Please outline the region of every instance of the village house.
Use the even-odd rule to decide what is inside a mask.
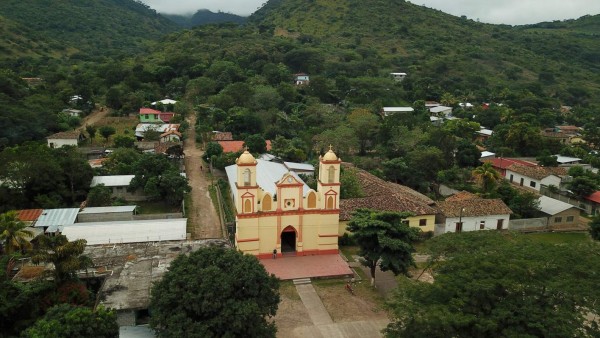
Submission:
[[[39,229],[43,229],[46,234],[55,234],[61,231],[63,227],[68,225],[73,224],[77,221],[77,217],[79,212],[79,208],[62,208],[58,209],[44,209],[40,216],[38,218],[33,225],[34,227]]]
[[[493,131],[484,127],[480,127],[480,131],[476,131],[476,141],[483,143],[489,139],[493,134]]]
[[[407,217],[405,221],[412,227],[420,228],[424,232],[433,232],[435,227],[435,217],[438,211],[435,206],[435,202],[426,196],[405,186],[383,180],[361,169],[349,169],[346,170],[355,170],[358,177],[359,184],[364,197],[344,199],[340,200],[340,220],[339,233],[341,237],[346,231],[348,222],[351,218],[354,211],[360,208],[366,208],[379,211],[404,212],[410,212],[412,216]]]
[[[82,133],[78,131],[68,131],[66,132],[60,132],[47,137],[47,143],[50,148],[60,148],[64,146],[78,146],[79,142],[83,141],[84,137]]]
[[[81,110],[69,108],[65,109],[63,109],[62,112],[72,117],[82,117],[83,113],[83,111]]]
[[[90,185],[91,189],[92,188],[101,184],[111,189],[111,197],[116,198],[121,198],[130,201],[142,201],[147,199],[143,192],[139,189],[133,192],[129,192],[128,188],[135,175],[112,175],[110,176],[94,176]]]
[[[437,106],[429,108],[429,112],[434,116],[439,117],[447,117],[451,115],[453,110],[452,107],[442,106]]]
[[[546,196],[542,196],[538,198],[540,210],[548,219],[547,225],[550,229],[571,228],[577,225],[579,221],[580,209],[568,203]]]
[[[245,141],[218,141],[218,144],[223,148],[223,152],[226,153],[233,153],[238,152],[244,150],[244,147]],[[269,151],[271,150],[271,140],[266,140],[266,150]]]
[[[211,140],[214,141],[233,141],[233,136],[231,132],[227,132],[213,131],[212,134]]]
[[[331,149],[319,159],[319,169],[318,186],[316,191],[308,187],[297,174],[289,171],[283,164],[256,159],[246,150],[238,159],[235,165],[225,167],[234,202],[236,215],[235,236],[235,245],[238,250],[263,258],[271,257],[276,250],[277,255],[293,255],[338,254],[338,226],[339,222],[340,170],[341,161]]]
[[[435,235],[450,232],[476,231],[483,230],[503,230],[508,229],[509,221],[512,210],[500,199],[484,199],[471,193],[463,191],[447,198],[446,200],[438,203],[441,213],[437,216]]]
[[[149,108],[140,108],[139,115],[140,123],[170,123],[171,119],[174,117],[175,113],[171,112],[161,112],[161,111]]]
[[[407,77],[407,73],[402,72],[398,72],[396,73],[390,73],[391,76],[393,80],[397,82],[401,82]]]
[[[506,174],[507,168],[514,164],[531,167],[535,167],[538,165],[533,162],[516,159],[499,157],[495,158],[482,160],[483,163],[489,162],[495,170],[501,174],[501,176],[506,178]]]
[[[581,134],[583,129],[579,127],[575,126],[556,126],[553,128],[547,128],[542,131],[542,136],[549,139],[555,140],[563,144],[572,144],[585,143]]]
[[[141,123],[136,126],[135,135],[139,141],[143,140],[146,132],[152,130],[160,133],[160,138],[159,138],[161,142],[177,142],[181,141],[181,136],[183,135],[179,132],[180,124],[157,124],[145,123]]]
[[[414,108],[410,107],[383,107],[380,113],[383,117],[387,117],[396,114],[401,114],[412,113],[414,112]]]
[[[298,74],[294,74],[294,83],[299,86],[302,85],[309,85],[310,82],[309,75],[304,73],[296,73]]]
[[[536,192],[540,191],[542,186],[546,187],[551,186],[560,187],[564,177],[567,177],[567,168],[561,167],[551,167],[529,166],[518,164],[513,164],[506,168],[506,174],[505,178],[512,184],[513,184],[535,190]]]

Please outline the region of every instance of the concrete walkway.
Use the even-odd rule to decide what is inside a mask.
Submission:
[[[389,322],[388,320],[346,322],[340,323],[334,323],[331,317],[313,286],[309,281],[308,284],[296,284],[296,289],[314,325],[295,328],[292,334],[285,333],[285,337],[295,337],[302,338],[306,337],[321,338],[377,338],[382,337],[381,331],[386,327]]]

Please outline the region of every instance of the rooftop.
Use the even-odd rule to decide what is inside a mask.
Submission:
[[[513,164],[506,169],[521,175],[531,178],[535,179],[540,180],[552,175],[559,176],[563,176],[567,175],[567,169],[563,167],[542,167],[536,166],[534,167],[530,166],[526,166],[518,164]]]
[[[244,145],[245,141],[218,141],[219,145],[221,145],[223,149],[223,152],[227,153],[230,152],[236,152],[241,151],[244,149]],[[271,140],[266,140],[266,150],[269,151],[271,150]]]
[[[120,187],[118,186],[124,187],[129,186],[130,182],[136,175],[112,175],[110,176],[94,176],[89,187],[93,187],[98,185],[103,184],[108,187]]]
[[[575,206],[546,196],[542,196],[538,198],[539,203],[540,211],[549,215],[555,215],[562,212],[572,208],[576,208]]]
[[[446,217],[471,217],[495,215],[508,215],[512,214],[512,210],[500,199],[484,199],[467,192],[460,192],[439,203],[439,208]]]
[[[136,205],[133,205],[129,206],[121,206],[99,207],[87,207],[79,212],[79,214],[87,214],[108,213],[134,212],[133,211],[138,207]]]
[[[361,189],[365,196],[360,198],[340,199],[340,221],[349,220],[356,209],[361,208],[367,208],[382,211],[411,212],[416,215],[432,215],[437,212],[433,206],[435,201],[405,186],[383,180],[361,169],[354,168],[349,170],[356,170]]]
[[[24,222],[29,222],[36,221],[42,213],[44,209],[26,209],[24,210],[19,210],[17,211],[18,215],[17,214],[18,219]]]
[[[60,132],[47,137],[47,139],[73,139],[77,140],[81,137],[81,133],[78,131],[67,131],[65,132]]]
[[[494,168],[505,169],[514,164],[519,164],[525,166],[529,166],[533,167],[538,165],[537,164],[532,162],[516,159],[499,157],[497,158],[484,160],[483,162],[490,162]]]
[[[64,208],[60,209],[44,209],[40,216],[38,218],[35,224],[35,227],[49,227],[48,232],[55,232],[54,228],[75,223],[77,216],[79,212],[79,208]]]
[[[600,191],[597,191],[592,194],[586,197],[585,198],[585,199],[596,203],[600,203]]]
[[[125,221],[97,222],[76,223],[62,227],[62,233],[71,241],[79,239],[85,239],[88,245],[94,245],[124,243],[155,242],[178,240],[186,240],[186,231],[187,219],[169,219],[147,220]]]

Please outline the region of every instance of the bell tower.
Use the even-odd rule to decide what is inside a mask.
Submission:
[[[335,210],[339,210],[340,188],[340,177],[341,161],[333,151],[331,144],[327,153],[319,158],[319,174],[317,191],[320,197],[322,209]]]
[[[256,180],[257,162],[251,153],[246,149],[242,155],[236,160],[237,168],[237,178],[236,183],[238,192],[235,201],[238,214],[249,214],[257,212],[258,200],[258,186]]]

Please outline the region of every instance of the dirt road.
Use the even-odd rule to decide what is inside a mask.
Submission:
[[[84,117],[82,122],[81,127],[78,128],[79,131],[84,132],[87,125],[93,125],[95,124],[107,116],[111,113],[110,109],[106,107],[99,107],[101,108],[96,108],[92,111],[90,115]]]
[[[195,138],[195,130],[196,116],[192,113],[188,120],[190,126],[187,137],[184,143],[185,163],[186,173],[192,188],[191,195],[192,204],[188,209],[188,232],[190,232],[193,239],[223,238],[220,221],[209,194],[208,187],[210,183],[210,178],[207,174],[208,170],[202,160],[203,151],[196,147]],[[203,170],[200,169],[203,165]]]

